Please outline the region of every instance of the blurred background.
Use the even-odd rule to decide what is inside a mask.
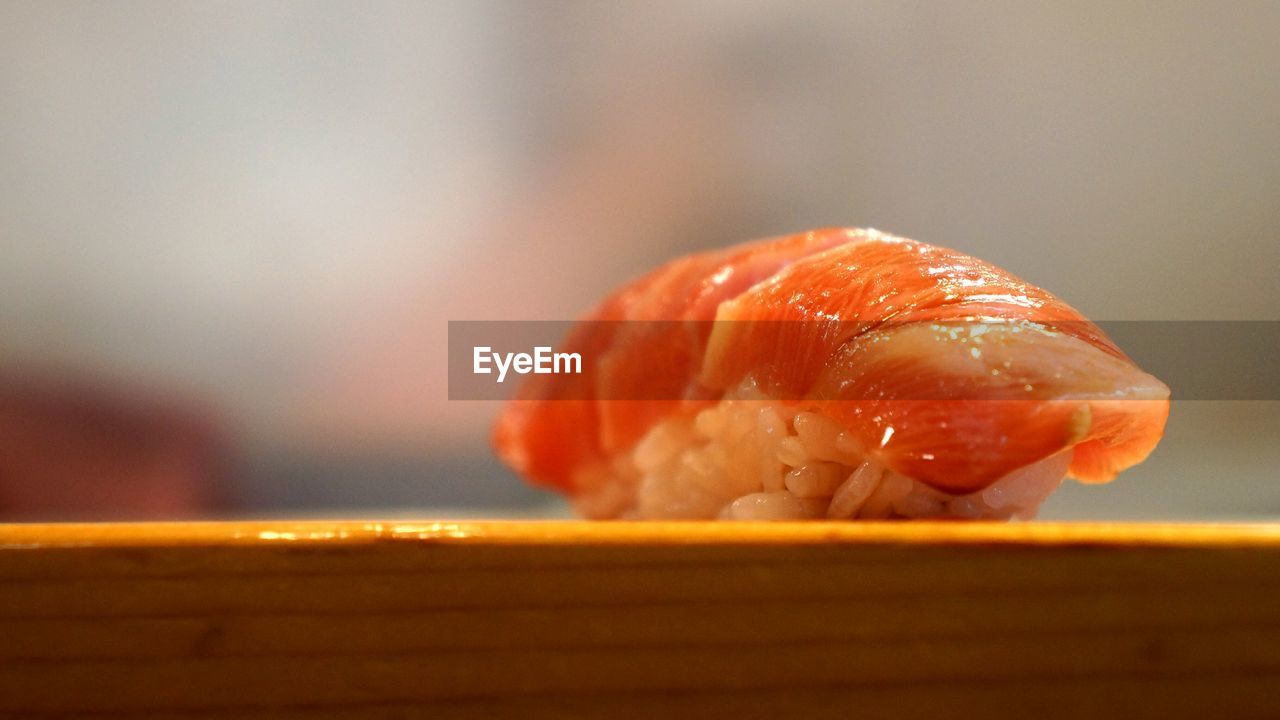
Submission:
[[[1280,249],[1280,2],[392,2],[84,2],[0,1],[0,518],[17,520],[375,514],[554,515],[566,512],[555,497],[526,488],[489,455],[486,427],[496,405],[447,401],[444,346],[447,320],[573,318],[616,284],[676,254],[823,225],[871,226],[978,255],[1048,288],[1098,320],[1278,320]],[[1044,507],[1047,518],[1257,518],[1280,514],[1280,402],[1176,402],[1165,441],[1150,460],[1104,490],[1068,484]]]

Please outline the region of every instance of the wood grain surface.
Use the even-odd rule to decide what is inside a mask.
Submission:
[[[1220,526],[931,523],[667,523],[315,521],[297,522],[0,526],[0,717],[290,718],[699,717],[849,718],[1280,717],[1280,527]]]

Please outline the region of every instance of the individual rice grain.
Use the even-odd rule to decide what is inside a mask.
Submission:
[[[784,473],[784,466],[771,454],[766,454],[759,459],[759,485],[763,490],[772,492],[781,490],[785,488]]]
[[[849,454],[841,451],[837,445],[837,439],[842,433],[841,429],[833,420],[814,412],[800,412],[793,418],[793,426],[807,454],[820,460],[847,463],[852,459]]]
[[[863,450],[852,436],[847,432],[841,431],[836,438],[836,450],[845,455],[851,457],[857,457],[863,454]]]
[[[776,442],[787,436],[787,425],[776,408],[767,406],[760,409],[756,416],[759,439],[763,441],[772,441]]]
[[[643,472],[655,470],[670,461],[686,446],[688,430],[685,423],[674,422],[659,424],[640,441],[633,452],[634,465]]]
[[[1070,464],[1072,453],[1063,452],[1010,473],[981,491],[981,499],[989,508],[1021,514],[1030,513],[1031,518],[1042,501],[1058,487]]]
[[[843,481],[843,466],[829,462],[813,461],[791,470],[785,477],[785,485],[787,490],[798,497],[805,498],[830,498]]]
[[[756,414],[750,408],[756,403],[739,403],[735,412],[730,413],[729,417],[728,426],[723,432],[729,440],[740,440],[747,437],[757,425]]]
[[[718,492],[709,491],[707,487],[718,488],[708,477],[704,467],[681,463],[674,472],[645,475],[638,490],[637,517],[644,518],[694,519],[712,517],[727,500]]]
[[[923,483],[912,481],[912,487],[909,493],[892,504],[895,513],[903,517],[914,518],[933,517],[945,514],[947,502],[951,497]]]
[[[790,436],[782,439],[777,446],[776,455],[780,462],[791,467],[797,467],[803,464],[807,458],[808,454],[800,440],[794,436]]]
[[[984,504],[979,496],[973,495],[966,495],[953,498],[946,505],[946,512],[951,516],[964,519],[977,519],[983,517],[993,510]]]
[[[725,519],[740,520],[800,520],[820,517],[825,502],[807,501],[792,494],[785,492],[754,493],[736,499],[722,511],[721,517]]]
[[[827,517],[834,519],[852,518],[879,485],[883,472],[882,468],[874,462],[866,461],[854,470],[836,490],[827,509]]]
[[[725,425],[725,416],[722,405],[701,410],[695,417],[694,426],[698,433],[706,438],[713,438],[718,436],[722,431]]]
[[[859,518],[880,519],[888,518],[892,513],[894,503],[905,497],[911,492],[913,481],[909,478],[894,472],[886,472],[883,476],[880,483],[863,505],[858,514]]]

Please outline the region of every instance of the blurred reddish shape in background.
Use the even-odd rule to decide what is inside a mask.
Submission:
[[[211,414],[188,400],[43,373],[0,372],[0,520],[27,521],[184,518],[207,514],[225,505],[217,493],[227,465],[226,442]]]

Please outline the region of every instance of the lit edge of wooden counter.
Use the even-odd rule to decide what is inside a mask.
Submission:
[[[1280,710],[1280,526],[1026,523],[639,523],[408,521],[266,522],[0,525],[0,715],[11,717],[283,718],[608,717],[937,717],[982,714],[988,717],[1277,717]]]

